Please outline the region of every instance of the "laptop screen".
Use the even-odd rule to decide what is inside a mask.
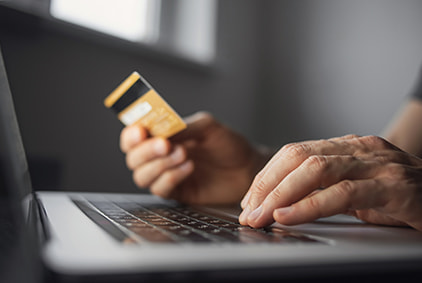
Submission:
[[[13,101],[9,87],[3,59],[0,51],[0,282],[23,282],[38,283],[42,277],[42,274],[37,247],[37,240],[34,236],[35,232],[34,224],[29,221],[28,215],[32,189],[24,150],[14,109]]]
[[[32,189],[29,172],[24,149],[20,134],[18,125],[14,109],[14,105],[9,86],[3,59],[0,53],[0,185],[0,196],[2,199],[11,197],[15,197],[19,200],[21,200],[30,194]]]

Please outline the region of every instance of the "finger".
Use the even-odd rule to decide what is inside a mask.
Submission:
[[[245,195],[242,200],[241,203],[241,208],[244,209],[245,209],[250,197],[251,193],[250,189]]]
[[[139,143],[147,138],[148,135],[146,129],[140,126],[136,125],[132,125],[132,126],[125,127],[122,131],[120,135],[120,148],[122,152],[126,153],[132,148]]]
[[[351,209],[363,209],[380,206],[384,201],[382,197],[378,180],[374,179],[369,179],[365,180],[345,180],[326,189],[318,193],[311,197],[302,200],[290,206],[284,207],[274,210],[273,215],[275,221],[285,225],[295,225],[310,222],[322,217],[326,217],[346,212]]]
[[[266,197],[288,174],[294,170],[304,161],[309,157],[313,155],[326,155],[349,154],[353,154],[355,149],[347,143],[360,137],[353,135],[348,135],[343,137],[333,138],[328,140],[310,141],[299,143],[294,143],[284,146],[269,162],[264,168],[255,178],[249,190],[251,191],[248,202],[245,209],[241,214],[242,218],[247,218],[248,214],[259,206]]]
[[[175,136],[170,139],[175,142],[180,142],[189,139],[197,139],[205,135],[205,131],[207,131],[212,126],[217,124],[216,120],[214,119],[212,115],[206,112],[198,112],[194,114],[185,118],[184,120],[188,127],[183,131],[175,135]]]
[[[365,179],[374,175],[378,172],[378,168],[374,162],[363,161],[353,156],[314,156],[310,157],[304,162],[294,171],[290,174],[277,186],[269,193],[258,210],[251,213],[246,220],[247,224],[253,227],[263,227],[273,222],[272,215],[275,208],[287,206],[302,199],[320,187],[325,188],[346,179]]]
[[[186,152],[182,146],[175,146],[175,147],[171,154],[167,156],[161,158],[157,158],[135,169],[133,173],[133,178],[136,185],[140,187],[148,187],[152,185],[157,178],[165,172],[173,167],[178,165],[182,163],[186,160]]]
[[[364,136],[354,139],[352,139],[347,143],[354,148],[354,155],[365,154],[372,152],[376,150],[388,150],[403,151],[384,139],[380,137],[376,136]]]
[[[403,165],[416,166],[420,166],[420,158],[402,151],[396,150],[375,150],[364,154],[359,155],[360,159],[377,161],[381,164],[391,163],[395,163]]]
[[[177,186],[193,172],[194,168],[194,164],[192,160],[188,160],[183,163],[169,170],[168,170],[159,177],[157,179],[150,188],[151,192],[152,193],[161,197],[166,198],[170,198]]]
[[[293,159],[297,157],[304,157],[298,160],[304,159],[311,155],[319,154],[320,155],[324,154],[328,155],[333,154],[331,155],[347,154],[347,152],[344,152],[345,144],[341,143],[341,142],[350,140],[360,138],[359,136],[355,135],[347,135],[345,136],[332,138],[327,140],[314,140],[306,141],[298,143],[293,143],[285,145],[268,163],[266,167],[262,170],[265,171],[269,168],[281,158],[291,157]],[[347,149],[351,146],[346,145]],[[349,150],[348,152],[353,152]]]
[[[168,140],[161,138],[150,138],[139,145],[133,148],[127,152],[126,157],[126,164],[129,169],[133,170],[147,162],[156,158],[164,156],[168,154],[171,148],[171,144]]]

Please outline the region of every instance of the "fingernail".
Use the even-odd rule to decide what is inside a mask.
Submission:
[[[156,141],[154,145],[154,150],[157,154],[162,155],[166,154],[167,152],[167,148],[166,144],[164,140],[159,139],[159,140]]]
[[[244,224],[248,223],[247,222],[248,217],[251,211],[250,207],[248,205],[242,212],[239,216],[239,223]]]
[[[263,209],[263,207],[261,204],[260,206],[250,213],[250,214],[247,219],[248,219],[248,223],[249,222],[257,220],[262,213]]]

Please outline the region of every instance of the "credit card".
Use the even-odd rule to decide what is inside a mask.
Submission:
[[[150,85],[139,73],[133,72],[130,76],[123,81],[104,101],[104,105],[108,108],[112,109],[117,115],[118,119],[126,126],[138,123],[148,130],[151,136],[157,136],[169,138],[187,127],[183,120],[173,109]]]

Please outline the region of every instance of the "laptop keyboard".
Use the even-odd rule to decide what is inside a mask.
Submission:
[[[100,201],[87,202],[74,200],[74,202],[83,212],[112,236],[118,240],[127,243],[147,242],[152,243],[203,243],[207,242],[222,243],[228,242],[237,243],[306,243],[319,241],[302,234],[288,231],[275,227],[270,227],[259,229],[243,226],[236,222],[214,216],[210,214],[198,211],[191,207],[186,206],[144,205],[139,203],[123,202],[119,203]]]

